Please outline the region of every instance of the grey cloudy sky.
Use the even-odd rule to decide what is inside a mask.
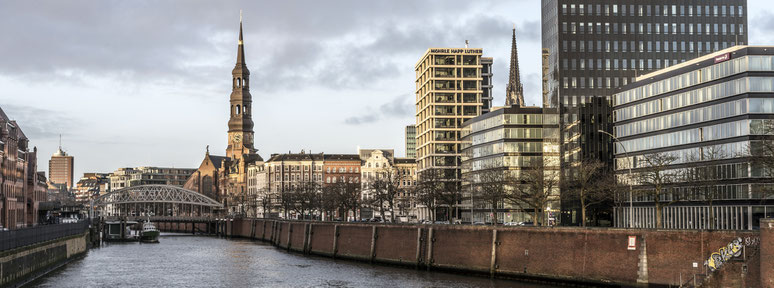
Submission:
[[[142,166],[198,167],[207,144],[213,154],[225,154],[230,76],[235,60],[240,8],[244,10],[246,60],[251,73],[256,145],[261,155],[302,150],[331,153],[355,153],[357,148],[394,148],[400,157],[404,152],[403,126],[414,122],[414,64],[428,47],[463,47],[465,39],[494,59],[494,105],[503,105],[509,57],[511,26],[516,23],[522,74],[527,104],[540,104],[540,0],[503,1],[77,1],[18,1],[0,1],[0,107],[12,118],[16,119],[39,151],[39,170],[47,170],[47,161],[58,145],[58,135],[63,133],[64,149],[76,158],[76,178],[84,172],[110,172],[119,167]],[[748,7],[751,44],[774,44],[774,4],[763,0],[751,0]]]

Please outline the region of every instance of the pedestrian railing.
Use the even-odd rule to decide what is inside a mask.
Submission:
[[[84,233],[88,230],[89,225],[89,221],[81,221],[76,223],[41,225],[35,227],[4,231],[0,231],[0,252],[56,239]]]

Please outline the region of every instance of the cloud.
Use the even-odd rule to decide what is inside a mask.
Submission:
[[[371,123],[384,119],[407,117],[413,115],[414,115],[414,106],[411,102],[413,96],[409,94],[402,94],[395,97],[389,101],[379,105],[379,107],[376,111],[371,107],[366,108],[369,112],[363,115],[349,117],[344,120],[344,123],[350,125],[359,125]]]
[[[11,120],[16,120],[19,126],[28,138],[33,139],[39,139],[54,138],[65,131],[71,131],[71,128],[77,125],[79,121],[60,111],[55,111],[28,106],[12,105],[4,105],[1,107]]]
[[[369,115],[357,116],[349,117],[345,119],[344,123],[350,125],[358,125],[371,123],[375,122],[379,120],[379,115],[377,114],[367,114]]]

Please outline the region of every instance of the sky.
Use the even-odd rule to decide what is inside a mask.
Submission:
[[[395,149],[396,155],[405,156],[404,126],[414,123],[414,65],[429,47],[463,47],[466,39],[472,48],[483,48],[485,56],[493,57],[494,106],[503,106],[507,81],[512,28],[516,24],[521,73],[527,105],[540,104],[540,0],[485,1],[453,0],[419,1],[181,1],[0,1],[0,88],[0,108],[17,121],[38,151],[38,170],[46,172],[49,158],[58,148],[61,133],[63,150],[75,157],[75,178],[86,172],[111,172],[120,167],[152,166],[196,168],[201,163],[207,144],[212,154],[225,155],[231,74],[236,56],[240,8],[243,12],[246,62],[251,72],[251,89],[256,148],[265,159],[273,153],[299,152],[356,153],[358,147]],[[748,0],[749,42],[754,45],[774,44],[774,1]]]

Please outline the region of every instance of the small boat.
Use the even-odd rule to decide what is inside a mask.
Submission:
[[[148,221],[147,221],[142,224],[142,228],[141,232],[140,239],[141,242],[150,243],[159,243],[158,238],[160,233],[159,231],[153,223],[152,223],[149,218]]]

